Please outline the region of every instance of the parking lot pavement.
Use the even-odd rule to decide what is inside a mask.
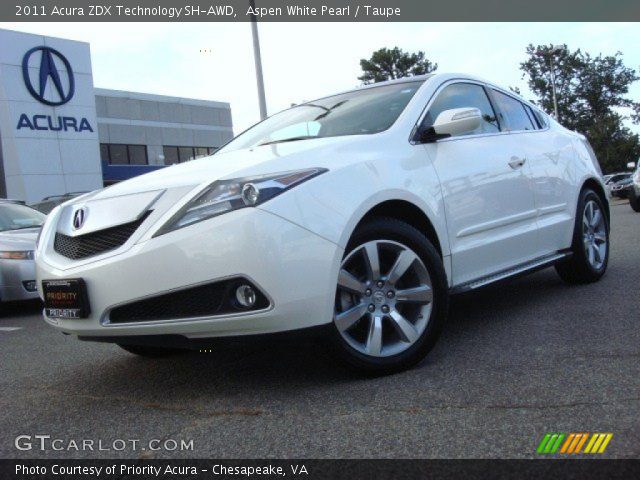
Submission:
[[[441,339],[427,360],[409,372],[377,379],[362,379],[335,365],[316,342],[302,344],[262,344],[155,360],[137,358],[112,345],[81,342],[50,329],[39,317],[39,304],[13,306],[0,317],[0,457],[116,458],[211,457],[245,458],[282,457],[295,458],[380,457],[533,457],[542,436],[548,432],[610,432],[614,434],[604,457],[640,457],[640,334],[638,301],[640,280],[640,217],[626,205],[613,206],[610,270],[600,283],[584,286],[569,286],[561,282],[552,269],[453,299],[449,323]],[[106,450],[100,451],[18,451],[14,446],[15,436],[44,434],[65,440],[61,447],[87,439],[103,442],[102,447],[112,448],[116,439],[139,439],[144,446],[151,439],[193,440],[193,451]]]

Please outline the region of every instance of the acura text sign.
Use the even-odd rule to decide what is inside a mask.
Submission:
[[[103,186],[96,104],[89,43],[0,29],[0,197],[16,198],[31,203],[41,201],[45,196],[59,195],[72,191],[91,191]]]
[[[50,106],[60,106],[66,104],[73,98],[75,91],[75,79],[71,64],[61,52],[53,48],[45,46],[38,46],[30,49],[24,54],[22,61],[22,75],[25,86],[31,96],[41,103]],[[93,128],[87,119],[68,116],[54,116],[50,115],[21,113],[17,123],[17,129],[27,128],[31,130],[46,131],[53,131],[94,132]],[[34,70],[33,64],[37,65],[35,75]]]

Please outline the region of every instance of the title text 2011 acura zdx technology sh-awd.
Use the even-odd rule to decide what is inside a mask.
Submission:
[[[132,352],[144,355],[160,354],[212,338],[281,332],[323,325],[335,351],[354,367],[373,374],[390,373],[416,364],[433,346],[446,318],[449,294],[473,289],[520,273],[553,265],[564,280],[576,283],[597,281],[606,271],[609,251],[609,205],[597,160],[584,136],[568,131],[528,102],[489,83],[463,74],[437,74],[372,85],[289,108],[245,131],[212,156],[157,171],[75,199],[54,209],[44,226],[37,251],[37,272],[47,323],[86,340],[112,341]]]

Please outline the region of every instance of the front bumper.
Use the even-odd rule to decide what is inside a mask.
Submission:
[[[56,253],[48,250],[37,258],[37,277],[39,286],[43,280],[82,278],[86,282],[91,311],[88,319],[44,319],[63,332],[85,337],[168,335],[181,335],[191,339],[269,333],[299,329],[331,322],[338,268],[343,251],[335,244],[283,218],[256,208],[247,208],[222,215],[158,237],[139,242],[124,252],[81,265],[71,265],[63,270],[52,265],[60,263]],[[116,307],[156,295],[237,276],[248,278],[270,299],[270,307],[259,312],[129,323],[111,323],[109,313]]]
[[[0,260],[0,301],[15,301],[28,300],[38,298],[38,293],[36,290],[30,291],[26,288],[25,283],[35,280],[36,276],[35,271],[35,265],[33,260]]]
[[[613,190],[612,188],[611,193],[612,197],[622,198],[626,198],[632,192],[634,187],[631,185],[628,186],[620,189]]]

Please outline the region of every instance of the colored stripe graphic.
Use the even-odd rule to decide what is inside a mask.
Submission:
[[[551,434],[546,434],[543,438],[537,450],[537,453],[540,454],[544,453],[544,451],[545,447],[551,436]]]
[[[614,434],[608,433],[594,433],[587,446],[584,453],[594,454],[597,453],[604,453],[605,450],[611,439]]]
[[[571,439],[566,442],[562,449],[560,453],[573,454],[579,453],[582,447],[588,436],[588,434],[584,433],[572,433],[570,435]]]
[[[604,453],[613,436],[613,433],[584,433],[547,433],[542,439],[537,449],[537,454],[553,454],[557,453],[564,454],[578,454],[582,453],[589,454],[599,454]]]
[[[573,441],[576,435],[577,434],[572,433],[568,435],[568,436],[560,451],[561,454],[567,453],[567,451],[569,447]]]
[[[577,454],[580,453],[581,450],[587,439],[589,435],[588,433],[583,433],[579,435],[581,435],[581,438],[575,449],[573,453]]]
[[[561,444],[563,439],[565,438],[565,434],[561,433],[551,433],[545,435],[538,447],[537,453],[542,454],[552,454],[556,453]]]
[[[613,434],[611,433],[607,433],[605,439],[601,445],[599,450],[598,453],[604,453],[605,450],[611,440],[613,436]]]
[[[555,454],[560,446],[562,441],[565,437],[565,434],[559,434],[557,439],[550,452],[548,453]]]

